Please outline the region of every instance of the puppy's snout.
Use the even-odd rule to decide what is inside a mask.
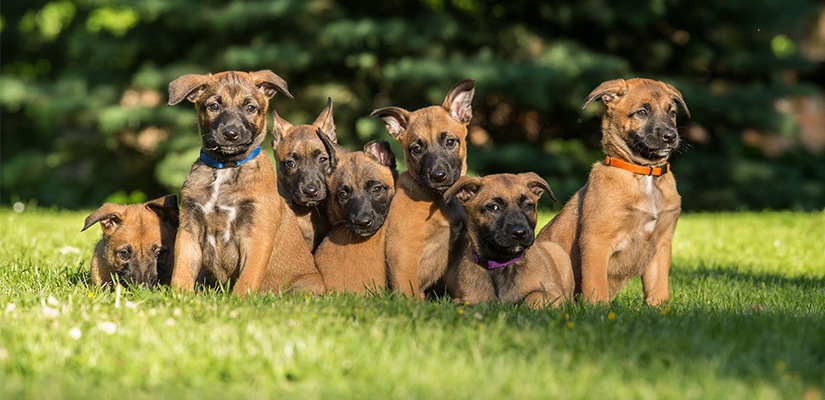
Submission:
[[[447,177],[447,172],[443,169],[440,168],[430,172],[430,179],[434,182],[440,183],[445,181]]]
[[[309,184],[305,186],[304,186],[302,190],[303,194],[307,196],[308,197],[314,197],[318,195],[319,191],[319,189],[317,185],[313,184]]]
[[[367,229],[371,227],[373,225],[374,221],[372,217],[368,215],[360,215],[355,217],[353,222],[358,228],[363,229]]]
[[[664,129],[661,133],[661,137],[663,141],[669,144],[671,144],[675,142],[677,138],[677,132],[675,129],[667,128],[668,129]]]
[[[510,232],[512,237],[517,240],[524,240],[528,235],[529,231],[526,227],[518,225],[513,227]]]
[[[240,128],[236,126],[228,126],[223,130],[222,134],[224,138],[228,141],[234,141],[238,139],[240,135]]]

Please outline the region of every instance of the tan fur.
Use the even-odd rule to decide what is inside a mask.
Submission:
[[[311,206],[306,206],[295,203],[290,192],[295,188],[287,186],[282,178],[286,175],[282,165],[285,160],[292,158],[315,159],[318,153],[327,154],[324,144],[317,134],[318,130],[329,137],[332,142],[336,142],[336,136],[332,110],[332,100],[328,98],[328,104],[312,124],[294,125],[280,116],[277,112],[273,112],[273,137],[272,146],[276,161],[279,163],[279,173],[278,186],[279,192],[295,215],[304,238],[311,251],[314,251],[331,227],[327,218],[323,203]],[[327,169],[327,165],[319,168]]]
[[[520,254],[525,255],[522,259],[510,265],[488,270],[484,258],[485,246],[490,247],[491,239],[487,231],[500,230],[507,226],[529,227],[529,239],[534,233],[537,215],[535,205],[542,193],[549,190],[547,183],[535,173],[515,174],[499,174],[478,178],[462,177],[444,196],[456,196],[462,204],[467,214],[467,232],[470,244],[457,266],[448,270],[446,284],[454,302],[475,304],[494,301],[506,303],[523,302],[532,308],[539,309],[550,305],[556,307],[572,297],[574,286],[574,279],[569,255],[556,244],[551,242],[536,243],[506,258],[513,259]],[[486,208],[495,203],[499,209],[493,213]],[[471,251],[476,248],[476,257]]]
[[[324,280],[326,290],[332,292],[347,292],[363,294],[379,293],[387,287],[385,254],[384,254],[386,231],[384,221],[375,233],[367,237],[353,234],[347,225],[348,214],[341,200],[336,199],[336,194],[345,189],[349,189],[360,192],[347,197],[362,196],[359,200],[371,197],[371,183],[380,182],[387,188],[379,196],[382,204],[388,204],[394,194],[394,183],[393,174],[390,168],[365,152],[356,152],[347,154],[339,158],[336,170],[328,179],[328,185],[330,190],[329,215],[335,226],[324,239],[315,252],[315,262]]]
[[[590,302],[606,302],[613,298],[632,277],[641,275],[645,300],[648,304],[657,305],[669,299],[668,277],[671,258],[671,242],[679,214],[681,201],[673,174],[668,173],[658,177],[641,175],[597,162],[592,168],[588,181],[570,200],[563,209],[538,235],[537,241],[557,243],[570,255],[576,279],[576,291]],[[643,132],[647,124],[656,121],[675,130],[677,104],[688,112],[680,93],[672,85],[644,79],[608,81],[596,88],[588,97],[585,106],[599,97],[608,105],[602,125],[604,151],[609,156],[644,166],[659,166],[669,158],[670,150],[647,155],[632,146],[634,133]],[[648,104],[649,109],[644,118],[639,117],[636,112]]]
[[[256,157],[240,166],[219,169],[213,168],[199,160],[193,165],[182,188],[181,223],[176,240],[175,265],[171,285],[178,290],[191,291],[202,268],[218,283],[232,282],[233,293],[241,296],[258,291],[303,290],[315,293],[323,292],[323,284],[294,216],[277,192],[276,173],[269,159],[263,152]],[[262,142],[266,132],[266,108],[276,89],[289,95],[285,81],[270,71],[246,72],[229,71],[211,75],[186,75],[170,83],[170,106],[186,98],[196,104],[199,114],[201,136],[206,140],[212,116],[208,110],[208,104],[218,97],[223,108],[250,112],[249,103],[257,107],[257,112],[248,119],[253,126],[253,144],[246,152],[234,158],[239,159],[249,155],[254,147]]]
[[[172,272],[175,236],[178,225],[178,215],[177,196],[171,195],[140,204],[126,205],[106,203],[87,217],[82,232],[99,222],[103,231],[102,239],[97,243],[91,261],[91,278],[95,285],[107,287],[113,285],[113,279],[117,279],[122,283],[133,283],[151,287],[156,284],[169,285]]]
[[[452,86],[441,106],[432,106],[409,112],[396,106],[372,111],[383,119],[390,134],[401,142],[408,170],[399,176],[387,221],[386,255],[390,287],[406,295],[424,299],[424,291],[442,278],[449,264],[459,257],[464,247],[461,241],[464,219],[463,208],[455,201],[445,202],[441,195],[458,177],[466,173],[466,144],[467,126],[472,116],[470,105],[474,91],[474,81],[466,80]],[[429,178],[421,173],[422,163],[412,153],[417,142],[425,152],[444,142],[445,136],[458,141],[451,155],[459,157],[459,165],[451,170],[455,177],[427,190],[421,183]]]

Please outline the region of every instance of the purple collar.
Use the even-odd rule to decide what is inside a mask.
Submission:
[[[489,270],[495,269],[508,266],[513,264],[519,261],[525,257],[525,252],[516,257],[510,260],[503,262],[498,262],[490,260],[487,260],[486,263],[480,263],[478,253],[473,249],[471,249],[471,253],[475,262],[485,267]]]

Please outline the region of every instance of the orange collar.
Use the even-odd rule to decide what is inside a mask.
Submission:
[[[666,174],[670,171],[670,165],[667,161],[661,166],[658,167],[642,166],[630,163],[608,156],[606,156],[605,165],[612,166],[642,175],[659,176]]]

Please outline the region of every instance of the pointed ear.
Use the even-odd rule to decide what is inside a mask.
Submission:
[[[443,197],[446,202],[453,196],[462,203],[464,203],[470,200],[476,196],[482,187],[482,179],[477,177],[472,177],[462,176],[444,193]]]
[[[398,174],[397,170],[396,157],[391,148],[389,142],[382,140],[372,140],[364,146],[364,152],[372,157],[381,164],[389,168],[393,175],[393,179],[396,180]]]
[[[333,116],[333,103],[330,97],[328,101],[326,106],[318,116],[312,125],[317,128],[320,128],[333,142],[337,142],[337,140]]]
[[[169,195],[145,203],[146,207],[157,214],[162,221],[171,223],[176,226],[178,225],[179,211],[176,195]]]
[[[587,97],[584,104],[582,105],[581,109],[583,109],[593,101],[599,98],[606,104],[614,100],[618,97],[625,95],[627,91],[627,85],[625,79],[617,79],[604,82],[592,91]]]
[[[211,78],[211,74],[202,75],[192,74],[188,74],[180,77],[171,82],[168,87],[169,95],[168,105],[175,105],[186,99],[193,103],[196,103],[202,95],[204,86],[208,83]]]
[[[549,185],[546,180],[541,177],[537,174],[533,172],[526,173],[518,174],[524,182],[528,189],[537,196],[540,197],[546,191],[550,197],[554,202],[557,201]]]
[[[316,129],[316,134],[323,143],[326,150],[329,156],[329,167],[327,171],[327,175],[332,173],[337,167],[338,152],[340,147],[334,142],[330,139],[328,135],[319,128]]]
[[[294,99],[293,95],[288,91],[288,87],[286,81],[276,74],[269,70],[259,70],[261,71],[249,72],[259,90],[270,99],[279,91],[283,93],[291,99]]]
[[[452,87],[448,92],[443,102],[442,107],[449,112],[450,116],[455,120],[464,124],[468,124],[472,118],[472,107],[471,105],[474,94],[475,81],[471,79],[465,79]]]
[[[676,89],[673,85],[667,83],[663,83],[672,97],[682,108],[685,112],[689,119],[691,116],[690,112],[686,104],[680,91]]]
[[[284,119],[280,117],[276,110],[273,108],[273,126],[272,135],[273,133],[272,146],[273,150],[277,149],[278,146],[281,142],[285,136],[288,130],[294,126],[291,123]]]
[[[86,218],[81,232],[84,231],[99,221],[104,234],[110,234],[118,228],[122,222],[122,211],[125,206],[119,204],[107,203],[93,212]]]
[[[387,130],[391,136],[400,141],[409,124],[409,112],[399,107],[387,107],[378,109],[371,112],[370,117],[377,116],[381,118],[384,122]]]

